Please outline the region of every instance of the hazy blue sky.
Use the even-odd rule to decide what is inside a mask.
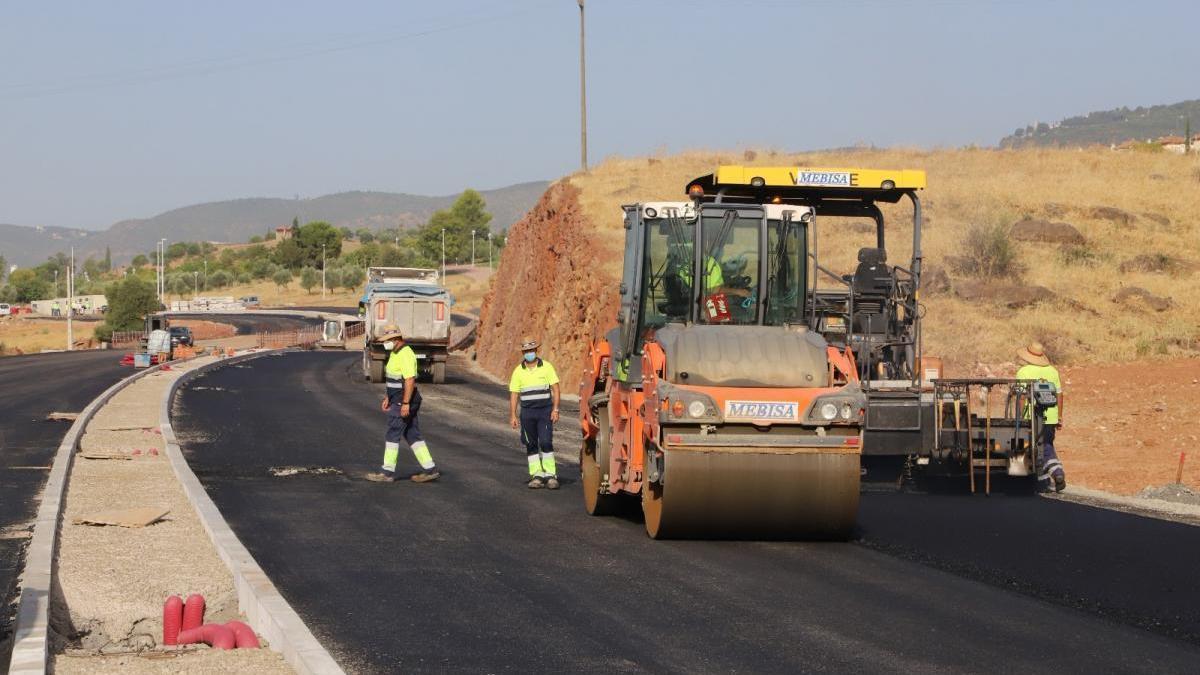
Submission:
[[[355,189],[441,194],[560,176],[578,165],[578,10],[575,0],[316,2],[21,2],[0,0],[0,222],[93,227],[203,201],[253,196],[310,196]],[[1200,13],[1195,2],[864,0],[812,1],[588,0],[590,158],[693,148],[735,148],[748,145],[801,149],[868,143],[932,145],[992,144],[1019,125],[1124,105],[1147,105],[1200,97]]]

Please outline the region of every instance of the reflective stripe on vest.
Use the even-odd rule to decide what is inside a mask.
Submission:
[[[550,385],[537,385],[523,388],[519,392],[519,399],[522,404],[532,403],[536,403],[550,400],[552,393]]]

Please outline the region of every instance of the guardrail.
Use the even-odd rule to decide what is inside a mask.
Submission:
[[[111,343],[114,348],[123,346],[136,345],[145,337],[145,331],[114,331],[111,339]]]
[[[313,348],[323,337],[321,330],[317,328],[306,328],[287,331],[259,332],[258,337],[258,347],[265,349],[277,349],[289,347]]]

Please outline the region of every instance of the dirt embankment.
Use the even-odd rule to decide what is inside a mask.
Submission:
[[[583,358],[590,339],[615,323],[618,304],[618,282],[611,262],[618,257],[610,242],[600,240],[579,203],[579,190],[564,180],[551,186],[532,210],[511,229],[503,259],[481,308],[477,359],[490,373],[507,378],[517,361],[521,336],[528,334],[542,341],[542,354],[555,365],[562,381],[564,393],[577,393]]]

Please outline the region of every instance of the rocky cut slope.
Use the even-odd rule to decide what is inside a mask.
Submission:
[[[516,223],[510,231],[500,267],[492,279],[492,286],[482,305],[476,359],[488,371],[506,379],[519,360],[519,344],[525,334],[542,341],[542,353],[558,369],[564,394],[577,393],[583,360],[592,337],[615,322],[618,308],[618,272],[611,262],[619,258],[610,238],[601,238],[579,204],[580,190],[565,180],[553,184],[526,216]]]

